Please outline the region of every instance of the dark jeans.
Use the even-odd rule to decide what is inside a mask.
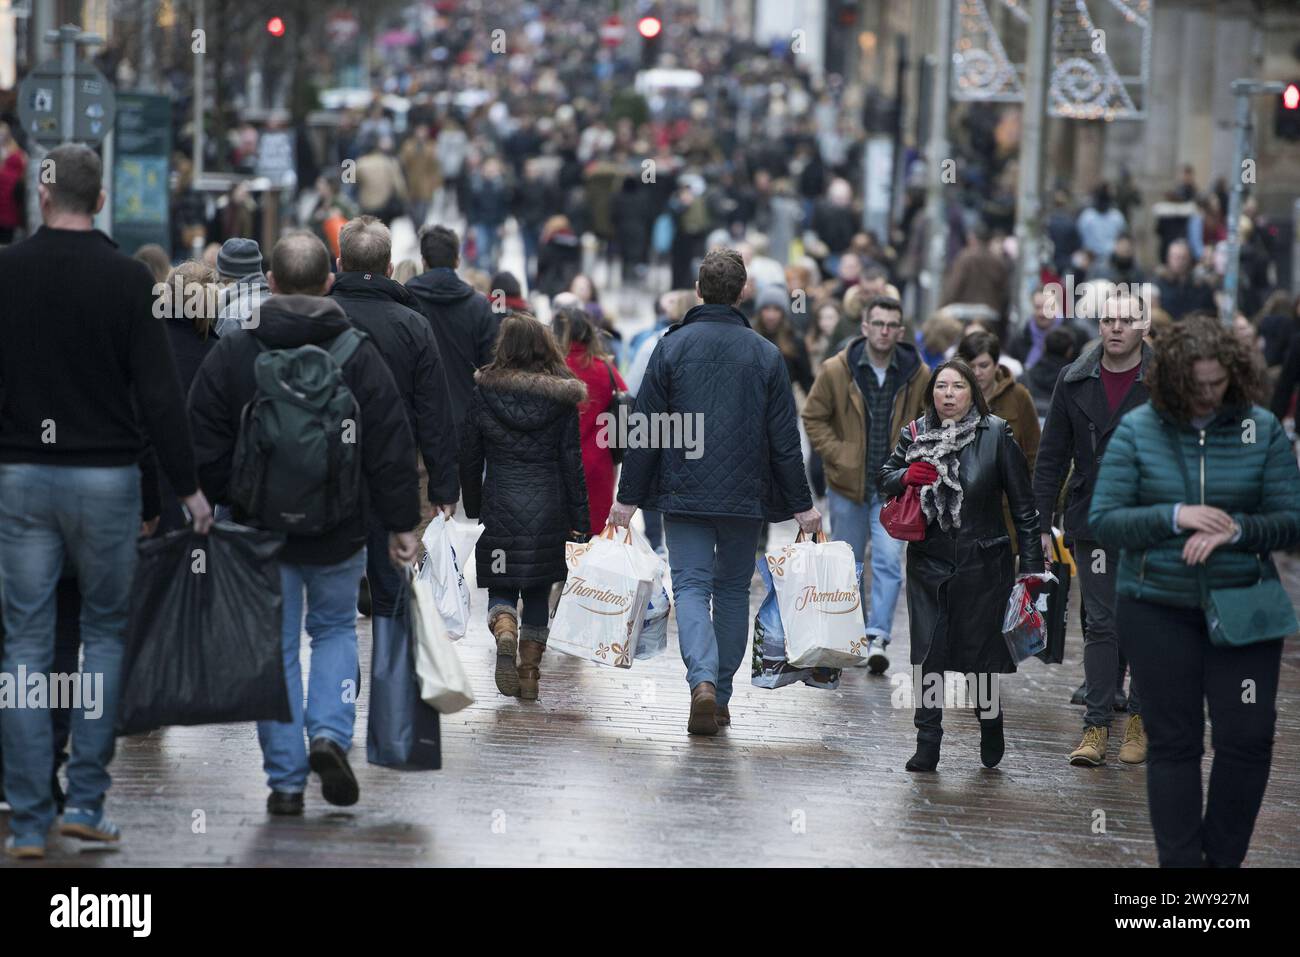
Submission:
[[[664,539],[663,518],[662,513],[642,508],[642,515],[645,525],[645,536],[651,547],[656,550],[663,545]]]
[[[489,589],[488,602],[489,621],[494,609],[500,606],[505,606],[518,611],[519,603],[522,598],[522,612],[519,616],[520,623],[534,627],[545,628],[549,620],[549,600],[551,584],[544,584],[525,588],[494,587]]]
[[[1148,738],[1147,782],[1150,816],[1160,863],[1164,867],[1239,866],[1246,854],[1267,783],[1271,764],[1282,641],[1269,641],[1238,648],[1221,648],[1210,645],[1203,611],[1120,597],[1116,606],[1119,637],[1144,695],[1144,721]],[[1202,765],[1205,702],[1209,707],[1214,752],[1207,797],[1202,811]]]
[[[1119,556],[1116,550],[1105,550],[1095,541],[1079,540],[1074,544],[1073,553],[1079,574],[1082,602],[1087,612],[1087,628],[1084,633],[1084,662],[1086,715],[1085,726],[1110,727],[1113,715],[1114,699],[1123,682],[1124,664],[1115,624],[1115,583]],[[1128,709],[1131,714],[1140,714],[1142,709],[1138,691],[1138,683],[1135,678],[1130,685]],[[1104,572],[1093,572],[1094,555],[1104,551]]]
[[[372,517],[367,539],[366,576],[370,592],[372,616],[396,617],[403,588],[403,573],[390,561],[388,546],[389,532]]]

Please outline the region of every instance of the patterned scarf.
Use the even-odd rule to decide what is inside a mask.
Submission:
[[[978,409],[973,405],[966,415],[958,422],[936,427],[930,425],[928,415],[925,419],[926,428],[916,436],[906,454],[906,462],[924,461],[934,466],[940,475],[933,485],[921,487],[921,509],[929,522],[938,519],[942,531],[960,527],[963,492],[959,475],[959,456],[961,451],[974,440],[980,417]]]

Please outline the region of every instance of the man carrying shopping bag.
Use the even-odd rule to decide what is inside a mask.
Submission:
[[[736,308],[747,279],[742,258],[732,249],[710,251],[701,264],[695,293],[703,300],[667,331],[652,356],[637,398],[630,438],[636,438],[638,423],[660,439],[666,425],[679,441],[628,443],[618,495],[609,519],[614,525],[627,526],[638,506],[663,512],[681,649],[692,697],[687,732],[711,736],[731,721],[728,705],[735,673],[744,659],[748,640],[749,590],[754,571],[753,558],[764,521],[786,521],[793,515],[805,532],[816,533],[822,518],[813,506],[803,466],[792,391],[781,352],[755,332]]]
[[[419,508],[415,445],[402,400],[381,352],[349,322],[339,303],[324,297],[332,282],[328,250],[312,233],[294,232],[279,240],[272,253],[269,280],[273,295],[261,306],[259,326],[224,337],[205,359],[191,388],[189,407],[200,485],[214,501],[233,503],[237,522],[288,534],[280,559],[283,606],[282,642],[292,721],[258,721],[258,734],[269,784],[268,812],[277,815],[301,815],[309,772],[320,775],[325,801],[342,807],[357,803],[360,789],[346,757],[353,738],[358,671],[355,600],[365,563],[370,510],[389,533],[387,550],[391,561],[408,564],[417,556]],[[307,703],[304,708],[300,655],[303,614],[312,649]]]

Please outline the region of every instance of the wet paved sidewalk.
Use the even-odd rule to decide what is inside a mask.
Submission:
[[[733,725],[714,739],[692,738],[685,731],[688,694],[673,627],[667,654],[619,671],[551,653],[543,660],[541,701],[524,703],[498,695],[492,680],[493,649],[483,618],[485,591],[477,590],[472,633],[456,646],[473,679],[479,703],[442,721],[443,771],[400,772],[369,766],[364,757],[367,695],[360,697],[353,761],[361,786],[361,803],[341,813],[325,804],[313,779],[303,819],[270,819],[264,809],[266,791],[254,729],[247,725],[171,729],[119,742],[109,809],[124,829],[125,845],[114,851],[84,851],[53,834],[45,866],[672,865],[1148,866],[1156,863],[1147,817],[1143,769],[1111,762],[1098,770],[1073,768],[1065,761],[1081,730],[1082,710],[1066,703],[1083,675],[1075,609],[1065,664],[1051,668],[1034,660],[1002,684],[1009,748],[999,770],[983,770],[978,761],[978,726],[972,713],[949,713],[939,773],[917,776],[902,770],[914,742],[910,711],[892,708],[890,679],[848,672],[835,692],[797,686],[771,691],[751,687],[745,661],[732,704]],[[1284,657],[1274,770],[1247,862],[1248,866],[1300,865],[1300,643],[1292,640]],[[901,600],[890,674],[907,673],[905,604]],[[1293,599],[1300,596],[1300,562],[1279,557]],[[359,623],[363,666],[368,676],[369,622]],[[782,525],[772,531],[773,543],[790,539]]]

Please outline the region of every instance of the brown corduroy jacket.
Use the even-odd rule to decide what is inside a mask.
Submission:
[[[867,435],[866,402],[853,376],[848,357],[853,344],[862,338],[857,337],[838,353],[826,359],[801,412],[801,416],[812,447],[822,456],[827,484],[838,493],[858,503],[866,501],[869,492],[874,491],[876,477],[866,475]],[[891,450],[904,425],[922,414],[930,371],[919,359],[895,394],[890,421],[889,445]]]

